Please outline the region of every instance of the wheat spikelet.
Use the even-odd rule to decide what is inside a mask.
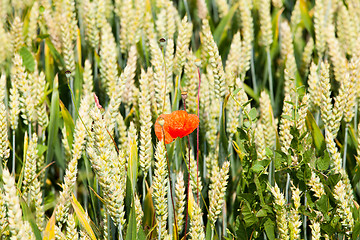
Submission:
[[[349,67],[349,72],[350,76],[345,79],[344,79],[346,86],[345,102],[344,115],[344,119],[346,123],[347,123],[351,122],[352,118],[353,118],[355,113],[354,109],[356,102],[356,85],[358,81],[358,69],[360,65],[359,64],[359,58],[353,57],[351,60]]]
[[[10,101],[9,106],[10,110],[9,112],[10,126],[14,133],[18,126],[18,116],[20,112],[20,103],[19,99],[20,97],[17,85],[16,86],[16,81],[12,81],[12,86],[9,91],[10,93],[10,98],[9,96]]]
[[[167,233],[166,226],[168,215],[167,203],[168,175],[167,171],[166,160],[164,142],[160,141],[157,144],[155,155],[155,170],[154,174],[152,187],[154,191],[152,193],[154,200],[156,219],[158,223],[158,231],[161,235],[163,239]]]
[[[18,52],[20,49],[24,44],[24,38],[22,33],[23,29],[23,23],[20,18],[21,17],[16,16],[14,19],[14,20],[11,27],[11,31],[13,50],[14,52]]]
[[[305,72],[305,76],[306,76],[308,72],[308,68],[312,60],[312,56],[314,47],[314,42],[312,38],[310,38],[307,42],[304,48],[304,49],[302,57],[302,62],[301,67],[303,72]]]
[[[263,91],[262,91],[260,95],[260,120],[264,128],[264,134],[266,146],[271,148],[274,146],[275,138],[276,131],[275,128],[273,113],[271,105],[270,100],[269,94]]]
[[[243,0],[239,0],[239,9],[241,14],[242,28],[242,35],[243,39],[242,44],[242,50],[240,62],[239,67],[239,72],[241,76],[242,81],[245,77],[246,73],[250,68],[250,62],[252,55],[252,45],[254,37],[253,20],[252,16],[251,15],[251,6],[250,6],[252,1]]]
[[[217,165],[213,167],[212,171],[211,172],[212,176],[210,177],[211,181],[209,193],[209,211],[208,218],[213,229],[215,227],[215,223],[217,219],[220,214],[222,208],[225,201],[224,199],[226,191],[227,181],[228,177],[229,177],[228,173],[230,164],[227,160],[226,162],[224,162],[222,167],[220,170]]]
[[[337,149],[334,141],[334,137],[331,131],[330,131],[326,129],[325,133],[325,137],[326,147],[332,161],[331,164],[332,168],[335,173],[339,173],[341,170],[342,165],[342,161],[341,156]]]
[[[27,133],[25,133],[24,142],[25,145],[29,145],[26,152],[26,156],[24,160],[25,161],[24,166],[24,178],[22,188],[23,186],[23,190],[22,192],[26,201],[29,203],[34,199],[34,193],[32,192],[33,180],[35,179],[36,173],[36,165],[37,159],[38,157],[36,148],[37,146],[37,137],[36,133],[34,133],[29,143],[28,142],[28,138]]]
[[[97,28],[101,31],[103,26],[107,24],[106,17],[106,10],[107,12],[106,5],[106,0],[99,0],[95,2],[96,9],[95,16]]]
[[[198,15],[201,20],[204,20],[208,14],[207,6],[205,0],[197,0],[196,3],[197,3],[197,7]]]
[[[217,6],[218,11],[220,18],[222,18],[227,15],[227,14],[229,10],[229,6],[226,0],[216,0],[215,2]]]
[[[320,105],[321,113],[321,117],[323,121],[325,126],[328,126],[331,120],[332,112],[332,107],[330,95],[331,93],[330,87],[329,70],[329,66],[326,62],[322,64],[321,64],[319,85],[321,93],[321,100]]]
[[[106,91],[109,97],[113,97],[114,91],[116,87],[118,74],[117,67],[117,62],[116,51],[113,50],[116,49],[116,45],[114,37],[111,30],[111,26],[107,22],[102,26],[101,31],[100,55],[100,73],[102,81],[105,86]]]
[[[32,195],[32,200],[35,206],[36,218],[36,223],[40,231],[43,231],[44,229],[45,211],[45,207],[43,203],[42,204],[43,198],[43,196],[41,188],[41,183],[38,177],[36,177],[33,181],[33,182],[31,186],[31,190],[33,197]]]
[[[305,126],[306,120],[307,112],[309,108],[309,94],[305,94],[303,98],[302,99],[300,107],[298,109],[298,114],[299,116],[297,120],[296,118],[296,126],[299,131],[300,134],[302,134],[306,132],[307,131],[306,124]]]
[[[185,194],[185,185],[184,180],[183,173],[180,171],[177,176],[175,186],[175,207],[177,224],[178,228],[177,230],[179,234],[181,233],[183,228],[184,228],[184,220],[185,200],[186,195]]]
[[[322,90],[321,92],[319,77],[317,71],[318,66],[313,62],[311,64],[309,77],[308,78],[308,91],[310,103],[311,110],[318,106],[319,108],[321,104],[321,96]]]
[[[83,95],[91,95],[91,94],[93,91],[93,78],[91,64],[89,60],[85,60],[84,66],[83,81],[83,92],[82,90]],[[93,102],[94,101],[90,102],[93,103]]]
[[[152,124],[151,117],[151,107],[149,87],[149,83],[151,80],[151,76],[148,71],[146,74],[143,69],[142,71],[140,80],[140,96],[139,101],[140,123],[140,144],[139,159],[140,167],[144,174],[145,179],[148,171],[151,166],[152,152],[151,129]]]
[[[165,72],[165,65],[163,56],[159,47],[157,43],[154,39],[150,39],[151,54],[152,56],[151,62],[154,68],[154,72],[153,76],[154,80],[155,94],[157,113],[159,115],[162,113],[168,113],[170,104],[169,105],[169,100],[167,95],[166,92],[166,82],[167,80]]]
[[[185,64],[185,69],[184,71],[186,79],[186,89],[187,95],[186,108],[187,112],[191,113],[195,113],[197,108],[197,101],[198,83],[199,79],[198,74],[196,63],[196,59],[195,55],[191,52],[190,51],[187,55],[187,61]]]
[[[352,234],[352,229],[354,225],[354,220],[351,209],[350,210],[351,205],[349,203],[346,198],[346,189],[345,185],[341,179],[335,186],[334,189],[334,197],[337,202],[338,207],[336,211],[339,215],[342,221],[341,222],[342,226],[345,228],[347,236],[348,235]]]
[[[9,228],[10,232],[13,237],[20,237],[20,239],[35,239],[30,227],[30,230],[27,225],[26,227],[22,218],[22,211],[20,205],[20,201],[18,196],[14,177],[10,175],[8,168],[4,168],[3,171],[3,176],[2,176],[4,184],[4,198],[7,208],[7,216]]]
[[[136,68],[137,58],[137,52],[136,47],[137,46],[133,45],[130,47],[129,54],[127,64],[122,74],[125,80],[125,86],[124,90],[122,94],[122,101],[129,107],[130,104],[135,102],[136,98],[134,96],[135,88],[135,80],[134,80]]]
[[[141,206],[141,203],[137,194],[135,193],[134,197],[135,209],[137,228],[137,233],[139,230],[141,226],[142,228],[142,219],[144,214]]]
[[[281,145],[281,150],[286,153],[287,153],[289,148],[290,148],[291,141],[293,137],[290,132],[290,129],[293,124],[293,121],[288,119],[290,116],[292,119],[293,107],[289,102],[291,102],[290,94],[286,94],[288,95],[285,95],[283,107],[282,116],[280,123],[279,129],[280,129],[279,133],[280,137],[279,137]]]
[[[218,48],[213,38],[213,36],[210,30],[208,21],[204,19],[202,30],[203,38],[202,43],[203,41],[206,46],[206,50],[204,51],[208,51],[209,57],[209,62],[212,68],[214,79],[214,86],[215,96],[220,100],[224,98],[226,89],[225,82],[225,76],[222,63],[221,57],[219,54]]]
[[[96,16],[97,10],[96,2],[90,2],[90,0],[83,0],[81,5],[83,16],[85,28],[85,32],[87,40],[92,48],[96,49],[98,47],[99,43],[99,29],[97,25],[97,20]]]
[[[321,230],[320,227],[320,222],[315,221],[311,220],[311,225],[309,226],[311,229],[311,236],[313,240],[320,240],[321,235],[320,230]]]
[[[73,214],[69,214],[67,219],[66,234],[66,240],[78,239],[78,235],[76,227],[75,218]]]
[[[2,189],[0,191],[0,232],[2,232],[3,236],[4,237],[8,237],[10,233],[10,232],[7,228],[8,224],[7,213],[6,207],[5,196]]]
[[[26,41],[27,46],[31,47],[32,43],[36,38],[37,34],[37,22],[39,15],[39,7],[38,2],[35,1],[31,9],[30,14],[29,23],[28,32],[27,36]]]
[[[2,160],[2,164],[5,166],[10,155],[10,143],[8,139],[8,134],[7,119],[7,115],[6,108],[3,102],[4,101],[0,101],[0,159]]]
[[[202,218],[202,212],[200,207],[195,201],[193,204],[193,216],[190,222],[191,227],[190,228],[190,233],[191,239],[194,239],[205,240],[204,225],[203,227]]]
[[[270,0],[261,0],[259,3],[261,7],[259,9],[260,24],[261,38],[261,43],[266,49],[270,48],[270,44],[271,45],[273,40],[272,33],[271,19],[270,10],[271,4]]]
[[[279,8],[279,9],[283,7],[283,1],[281,0],[272,0],[272,3],[274,7]]]
[[[335,77],[335,81],[342,82],[345,77],[346,72],[347,68],[347,60],[344,53],[341,51],[340,44],[338,40],[335,36],[335,30],[333,25],[329,24],[327,28],[326,35],[326,39],[329,51],[330,58],[333,65]]]
[[[318,0],[320,1],[316,1],[315,5],[314,18],[315,41],[315,44],[318,56],[321,58],[324,55],[326,43],[325,31],[325,19],[324,4],[324,0]]]
[[[79,111],[79,117],[76,122],[74,132],[74,141],[72,147],[71,154],[71,158],[68,164],[65,175],[64,181],[63,190],[60,195],[59,200],[59,204],[56,211],[56,218],[59,224],[60,229],[61,228],[61,224],[65,222],[67,216],[67,212],[70,205],[70,194],[73,190],[76,183],[77,167],[78,161],[81,157],[82,151],[84,150],[85,140],[87,133],[86,126],[89,126],[91,122],[90,118],[88,115],[90,109],[90,105],[88,105],[88,99],[92,96],[88,95],[81,100]]]
[[[315,197],[320,198],[324,195],[326,194],[324,188],[323,184],[320,182],[320,178],[312,171],[311,173],[311,177],[308,182],[307,185],[312,189],[310,190],[314,192]]]
[[[299,209],[301,205],[301,200],[300,198],[301,192],[298,187],[292,186],[291,189],[292,193],[293,207],[290,209],[289,213],[289,217],[292,221],[289,221],[289,230],[290,239],[300,239],[300,234],[301,230],[300,229],[302,224],[301,217],[300,212],[299,214]]]
[[[290,22],[292,31],[294,31],[297,27],[298,25],[301,21],[301,16],[300,1],[298,0],[296,0],[294,6],[294,8],[291,14],[291,17]]]
[[[174,59],[174,71],[175,75],[179,75],[181,72],[185,62],[186,58],[186,54],[189,47],[189,45],[192,33],[193,27],[192,23],[188,21],[187,16],[186,16],[182,19],[178,34],[178,38],[176,44],[176,51]]]
[[[60,15],[60,11],[54,11],[53,13],[52,7],[48,1],[42,1],[42,6],[44,7],[44,11],[40,14],[40,21],[45,23],[50,36],[49,37],[54,45],[55,49],[61,53],[61,31],[58,30],[59,28],[58,24],[60,19],[56,19],[57,15]],[[61,1],[56,1],[59,2]]]
[[[6,20],[7,16],[8,12],[9,14],[10,6],[10,1],[6,0],[1,0],[0,9],[0,17],[1,21],[0,22],[2,22]]]
[[[232,75],[237,76],[239,73],[240,64],[242,59],[242,43],[240,37],[240,32],[237,32],[233,37],[232,43],[231,44],[230,49],[226,62],[225,68],[225,72],[229,77],[229,75],[234,74]],[[228,86],[231,86],[231,83],[227,83]],[[228,81],[228,77],[226,78]]]
[[[278,206],[278,208],[274,208],[276,215],[276,219],[277,227],[279,234],[279,239],[281,239],[288,240],[289,238],[288,226],[287,221],[287,214],[286,205],[285,207],[286,202],[283,194],[281,193],[279,188],[275,182],[275,186],[270,188],[272,195],[273,193],[274,198],[274,202],[273,204]]]
[[[337,24],[337,33],[341,46],[340,46],[344,52],[350,55],[352,55],[355,48],[357,37],[357,33],[354,24],[353,20],[350,15],[348,9],[347,9],[342,1],[338,1],[338,5]]]
[[[106,130],[108,123],[102,116],[100,110],[96,107],[91,110],[90,115],[93,121],[91,136],[87,149],[86,149],[90,159],[92,167],[98,177],[99,183],[103,190],[105,198],[105,205],[107,208],[111,217],[116,225],[118,227],[122,230],[125,223],[124,201],[126,178],[126,161],[124,152],[120,151],[119,155],[116,154],[111,138]]]

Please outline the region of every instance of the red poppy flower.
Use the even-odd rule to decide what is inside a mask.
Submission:
[[[163,138],[162,129],[158,121],[161,116],[164,120],[164,125],[163,125],[165,137],[165,143],[168,144],[178,137],[182,138],[183,137],[188,135],[194,131],[198,127],[199,123],[199,117],[193,114],[188,114],[187,112],[182,110],[172,112],[171,114],[161,114],[157,120],[155,124],[155,133],[160,142]]]

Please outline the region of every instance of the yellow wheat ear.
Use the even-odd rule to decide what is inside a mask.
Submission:
[[[192,218],[194,214],[194,197],[192,192],[192,188],[190,185],[189,189],[188,202],[188,211],[190,219],[192,219]]]

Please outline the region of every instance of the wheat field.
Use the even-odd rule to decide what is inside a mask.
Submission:
[[[360,90],[360,0],[52,0],[0,0],[0,239],[45,239],[121,239],[197,239],[254,239],[275,240],[360,239],[360,127],[359,114]]]

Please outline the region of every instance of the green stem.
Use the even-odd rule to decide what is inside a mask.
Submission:
[[[290,181],[290,176],[288,172],[287,174],[286,188],[285,191],[285,199],[288,204],[289,202],[289,195]]]
[[[348,133],[349,123],[346,123],[345,132],[344,146],[343,161],[343,169],[346,170],[346,161],[347,149],[347,145]]]
[[[357,133],[358,115],[357,117],[358,113],[358,100],[356,99],[355,111],[354,118],[354,130],[355,134]]]
[[[259,93],[258,92],[258,90],[256,78],[255,68],[254,59],[255,55],[254,57],[254,48],[252,48],[251,63],[251,73],[253,86],[255,94]]]
[[[13,150],[12,153],[13,151],[12,158],[12,173],[14,176],[15,172],[15,130],[13,130],[12,139],[12,146]]]
[[[269,84],[269,88],[271,100],[272,107],[274,108],[274,95],[273,86],[272,69],[271,62],[270,49],[268,46],[266,50],[267,54],[267,64],[268,68]]]
[[[303,215],[303,226],[304,236],[304,240],[307,240],[307,216],[305,215]],[[307,202],[306,191],[305,189],[304,195],[305,197],[304,202],[305,210],[307,206]]]
[[[33,140],[32,139],[31,123],[31,121],[28,122],[28,127],[29,141]]]

